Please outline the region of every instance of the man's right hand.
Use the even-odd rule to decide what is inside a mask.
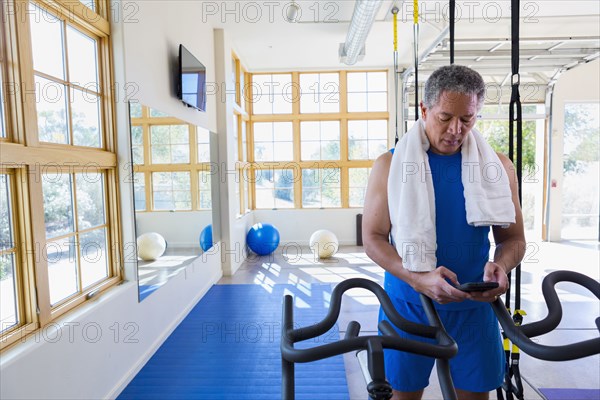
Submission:
[[[424,294],[439,304],[445,304],[453,302],[460,302],[471,298],[470,294],[457,289],[455,286],[459,285],[456,274],[444,266],[440,266],[433,271],[427,272],[411,272],[411,279],[409,283],[415,291]]]

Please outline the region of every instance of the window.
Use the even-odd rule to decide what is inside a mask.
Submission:
[[[187,211],[211,209],[211,176],[212,172],[210,160],[210,132],[206,129],[185,123],[162,112],[139,104],[130,103],[132,155],[134,162],[134,197],[136,212],[169,211]]]
[[[20,321],[17,283],[17,275],[15,267],[17,264],[17,247],[14,239],[15,235],[13,210],[12,184],[12,177],[5,172],[0,175],[0,286],[2,289],[2,302],[0,302],[0,332],[5,332],[19,325]]]
[[[341,207],[341,193],[340,168],[327,168],[325,169],[304,169],[302,172],[302,205],[306,208],[316,208],[337,207]]]
[[[77,173],[73,174],[55,173],[42,174],[43,199],[44,203],[49,286],[50,286],[50,301],[53,306],[76,294],[80,294],[85,289],[108,276],[107,231],[105,203],[105,181],[103,173]]]
[[[364,204],[364,199],[366,191],[368,180],[369,175],[371,170],[370,168],[349,168],[349,207],[362,207]]]
[[[265,169],[256,171],[255,179],[256,185],[256,204],[257,208],[269,209],[276,208],[294,208],[294,169]]]
[[[190,152],[189,129],[188,125],[152,125],[150,129],[151,157],[152,164],[187,164],[190,160]]]
[[[564,151],[562,193],[562,215],[561,238],[566,239],[580,239],[596,240],[600,237],[599,232],[599,205],[600,191],[598,182],[600,174],[600,148],[599,144],[600,130],[600,103],[571,103],[565,104],[564,113]]]
[[[119,204],[117,196],[117,162],[110,96],[112,84],[109,61],[110,24],[106,16],[108,5],[104,0],[85,1],[82,7],[72,7],[61,1],[34,1],[17,4],[14,0],[6,0],[3,6],[16,12],[3,15],[0,34],[0,152],[3,156],[0,160],[0,281],[2,297],[0,304],[0,348],[5,348],[87,301],[89,293],[105,290],[121,281],[121,254],[118,220]],[[6,83],[14,79],[16,71],[24,91],[8,91]],[[136,152],[136,162],[143,162],[139,148]],[[144,138],[136,137],[137,143]]]
[[[388,151],[387,147],[388,125],[386,120],[356,120],[348,122],[348,154],[349,160],[362,160],[375,159],[380,155]]]
[[[252,101],[254,114],[288,114],[292,113],[292,104],[293,98],[292,89],[293,87],[291,74],[270,74],[266,75],[253,75],[252,88]]]
[[[293,131],[291,122],[259,122],[254,124],[254,157],[255,161],[293,161]]]
[[[70,25],[34,4],[29,3],[29,11],[37,109],[39,141],[101,148],[103,144],[100,126],[100,99],[98,75],[98,38]]]
[[[301,160],[340,160],[340,125],[339,121],[302,121],[300,130],[301,142]]]
[[[7,138],[7,125],[5,121],[6,119],[6,111],[4,90],[5,84],[4,72],[6,69],[6,58],[4,54],[4,49],[5,47],[2,32],[0,32],[0,140]]]
[[[301,94],[300,109],[301,113],[336,113],[340,111],[339,104],[340,97],[339,90],[339,73],[320,73],[316,74],[302,73],[300,76],[300,84]]]
[[[184,210],[192,210],[190,172],[156,172],[152,174],[152,186],[153,210],[167,210],[171,211]]]
[[[259,86],[284,87],[283,83],[277,86],[273,76],[286,77],[286,83],[295,90],[288,92],[294,95],[289,105],[290,115],[277,115],[275,107],[257,103],[254,95],[253,112],[249,117],[251,131],[248,139],[251,158],[247,168],[250,178],[247,182],[253,208],[260,209],[287,208],[339,208],[362,207],[369,173],[375,159],[389,149],[389,133],[387,105],[387,71],[350,72],[346,71],[326,72],[295,72],[276,74],[250,74],[250,80],[253,90]],[[350,101],[364,105],[350,110]]]
[[[348,112],[368,112],[387,111],[387,72],[348,72]]]

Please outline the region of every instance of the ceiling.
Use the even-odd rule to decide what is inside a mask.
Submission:
[[[398,51],[400,68],[409,68],[413,63],[413,46],[412,1],[383,1],[366,43],[366,56],[352,67],[339,62],[338,48],[345,40],[355,3],[351,0],[296,0],[300,10],[297,22],[291,23],[284,18],[291,1],[242,1],[233,2],[205,2],[203,18],[217,28],[224,28],[232,41],[236,52],[247,69],[254,72],[264,71],[355,68],[359,69],[389,67],[393,66],[393,25],[390,10],[395,3],[400,9],[398,24]],[[580,58],[590,56],[599,45],[600,31],[600,2],[593,0],[564,1],[556,0],[521,0],[521,35],[523,39],[521,64],[530,62],[533,67],[549,64],[548,59],[567,62],[569,48],[576,53],[581,47],[588,49]],[[457,62],[476,67],[498,63],[493,80],[502,81],[510,69],[509,58],[499,57],[509,55],[510,42],[490,52],[500,42],[510,40],[510,1],[465,1],[457,0],[456,39]],[[421,57],[433,45],[447,26],[448,1],[420,1],[420,18],[418,47]],[[435,53],[426,59],[423,68],[449,62],[448,53],[442,49],[441,42]],[[539,75],[531,79],[550,80],[556,68],[539,67]],[[469,56],[470,50],[478,50],[477,56]],[[582,41],[566,40],[573,37],[586,39]]]

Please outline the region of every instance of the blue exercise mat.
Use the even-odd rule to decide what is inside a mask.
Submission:
[[[281,364],[280,345],[282,305],[283,294],[291,294],[295,298],[294,316],[295,326],[311,325],[321,320],[327,312],[331,290],[331,285],[319,285],[301,286],[282,284],[273,286],[251,285],[214,285],[175,330],[119,396],[119,400],[136,399],[237,399],[258,400],[281,399]],[[349,399],[343,355],[311,363],[296,364],[296,399]],[[325,335],[302,343],[302,347],[310,347],[339,340],[338,327]]]
[[[551,388],[542,388],[538,390],[540,390],[547,400],[600,400],[600,389],[585,389]]]

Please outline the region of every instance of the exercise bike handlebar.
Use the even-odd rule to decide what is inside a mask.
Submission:
[[[562,307],[554,286],[559,282],[565,281],[575,283],[585,287],[600,300],[600,283],[585,275],[570,271],[554,271],[545,277],[542,283],[542,292],[548,308],[548,315],[542,320],[520,326],[515,325],[503,302],[500,298],[492,303],[492,307],[507,337],[524,352],[536,358],[549,361],[563,361],[572,360],[597,354],[600,352],[600,337],[579,342],[560,346],[551,346],[543,345],[533,342],[530,338],[550,332],[558,326],[562,318]],[[595,321],[600,332],[600,316]]]
[[[375,282],[360,278],[352,278],[339,283],[332,292],[330,306],[327,314],[323,320],[311,326],[293,329],[293,299],[289,294],[284,297],[283,320],[283,326],[281,344],[281,350],[283,358],[291,362],[309,362],[353,351],[367,348],[369,340],[379,340],[383,348],[387,348],[412,352],[441,359],[448,359],[456,355],[458,349],[454,340],[447,334],[442,325],[430,299],[422,295],[421,300],[430,321],[431,326],[411,322],[402,317],[395,309],[387,294],[382,287]],[[297,342],[317,337],[325,333],[333,327],[339,316],[343,292],[353,288],[362,288],[368,290],[376,295],[385,313],[394,325],[406,332],[425,337],[436,339],[436,344],[418,342],[400,337],[393,329],[390,324],[382,323],[380,329],[384,335],[358,336],[360,325],[354,321],[349,324],[346,336],[343,340],[306,349],[297,349],[292,345]]]

